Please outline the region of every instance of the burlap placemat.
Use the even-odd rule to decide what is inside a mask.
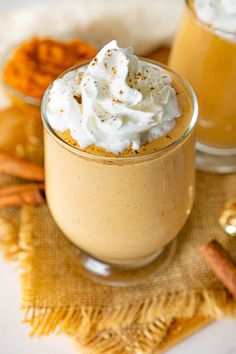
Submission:
[[[218,176],[201,173],[197,173],[197,188],[195,205],[191,217],[178,237],[178,244],[175,256],[170,265],[159,273],[154,279],[145,281],[141,286],[121,288],[103,286],[92,281],[82,275],[78,255],[78,250],[58,229],[49,213],[47,206],[35,208],[25,207],[21,213],[20,242],[26,245],[23,263],[25,270],[22,281],[22,304],[26,314],[25,319],[31,324],[33,333],[48,334],[58,329],[73,335],[80,333],[81,337],[86,337],[99,331],[109,328],[126,327],[135,323],[136,325],[153,321],[157,318],[167,320],[174,317],[191,317],[195,315],[211,316],[215,318],[225,315],[236,316],[236,304],[204,263],[198,253],[198,247],[213,238],[218,239],[232,255],[236,258],[236,243],[234,239],[226,237],[217,222],[220,207],[224,201],[236,194],[236,175]]]

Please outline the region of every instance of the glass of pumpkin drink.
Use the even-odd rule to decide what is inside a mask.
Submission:
[[[195,140],[194,127],[197,116],[197,104],[195,96],[188,83],[173,72],[157,63],[136,57],[130,49],[119,48],[116,42],[112,41],[104,47],[89,64],[75,67],[61,75],[49,88],[44,97],[42,105],[42,116],[44,124],[46,187],[46,194],[49,207],[53,217],[61,230],[81,251],[80,257],[83,267],[90,275],[107,284],[120,285],[135,283],[151,275],[157,268],[157,263],[162,259],[164,264],[172,248],[168,245],[176,236],[184,225],[191,211],[194,198],[195,178],[194,163],[194,150]]]
[[[197,127],[197,164],[199,169],[215,172],[224,173],[232,172],[236,171],[236,0],[188,0],[184,14],[174,42],[170,57],[169,64],[172,68],[187,78],[193,87],[198,97],[200,112]]]

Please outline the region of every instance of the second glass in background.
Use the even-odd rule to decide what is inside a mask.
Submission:
[[[197,127],[197,167],[203,170],[221,173],[228,173],[236,171],[236,79],[236,33],[230,33],[219,30],[202,22],[197,16],[194,6],[194,1],[187,1],[187,6],[177,33],[171,53],[169,63],[172,68],[187,78],[192,85],[198,97],[200,112]]]

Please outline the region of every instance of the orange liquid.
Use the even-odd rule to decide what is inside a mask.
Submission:
[[[199,142],[209,145],[222,148],[231,148],[236,146],[236,42],[223,38],[215,34],[212,29],[200,22],[192,11],[188,8],[185,12],[173,45],[169,62],[170,67],[181,74],[188,79],[196,93],[198,98],[200,111],[197,129],[197,137]]]

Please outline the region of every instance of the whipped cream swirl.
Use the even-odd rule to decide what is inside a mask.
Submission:
[[[116,41],[112,41],[104,47],[88,65],[69,72],[54,82],[49,93],[49,99],[47,105],[47,113],[50,125],[56,130],[61,131],[69,130],[73,138],[77,141],[81,148],[85,148],[93,144],[115,154],[121,153],[131,145],[133,150],[139,150],[140,144],[163,136],[175,126],[175,118],[180,115],[175,90],[171,85],[172,81],[170,76],[163,69],[152,66],[136,57],[131,48],[125,49],[118,47]]]
[[[212,26],[214,29],[222,31],[234,33],[236,37],[236,0],[194,0],[195,10],[197,15],[200,20]],[[217,33],[222,35],[222,33]]]

